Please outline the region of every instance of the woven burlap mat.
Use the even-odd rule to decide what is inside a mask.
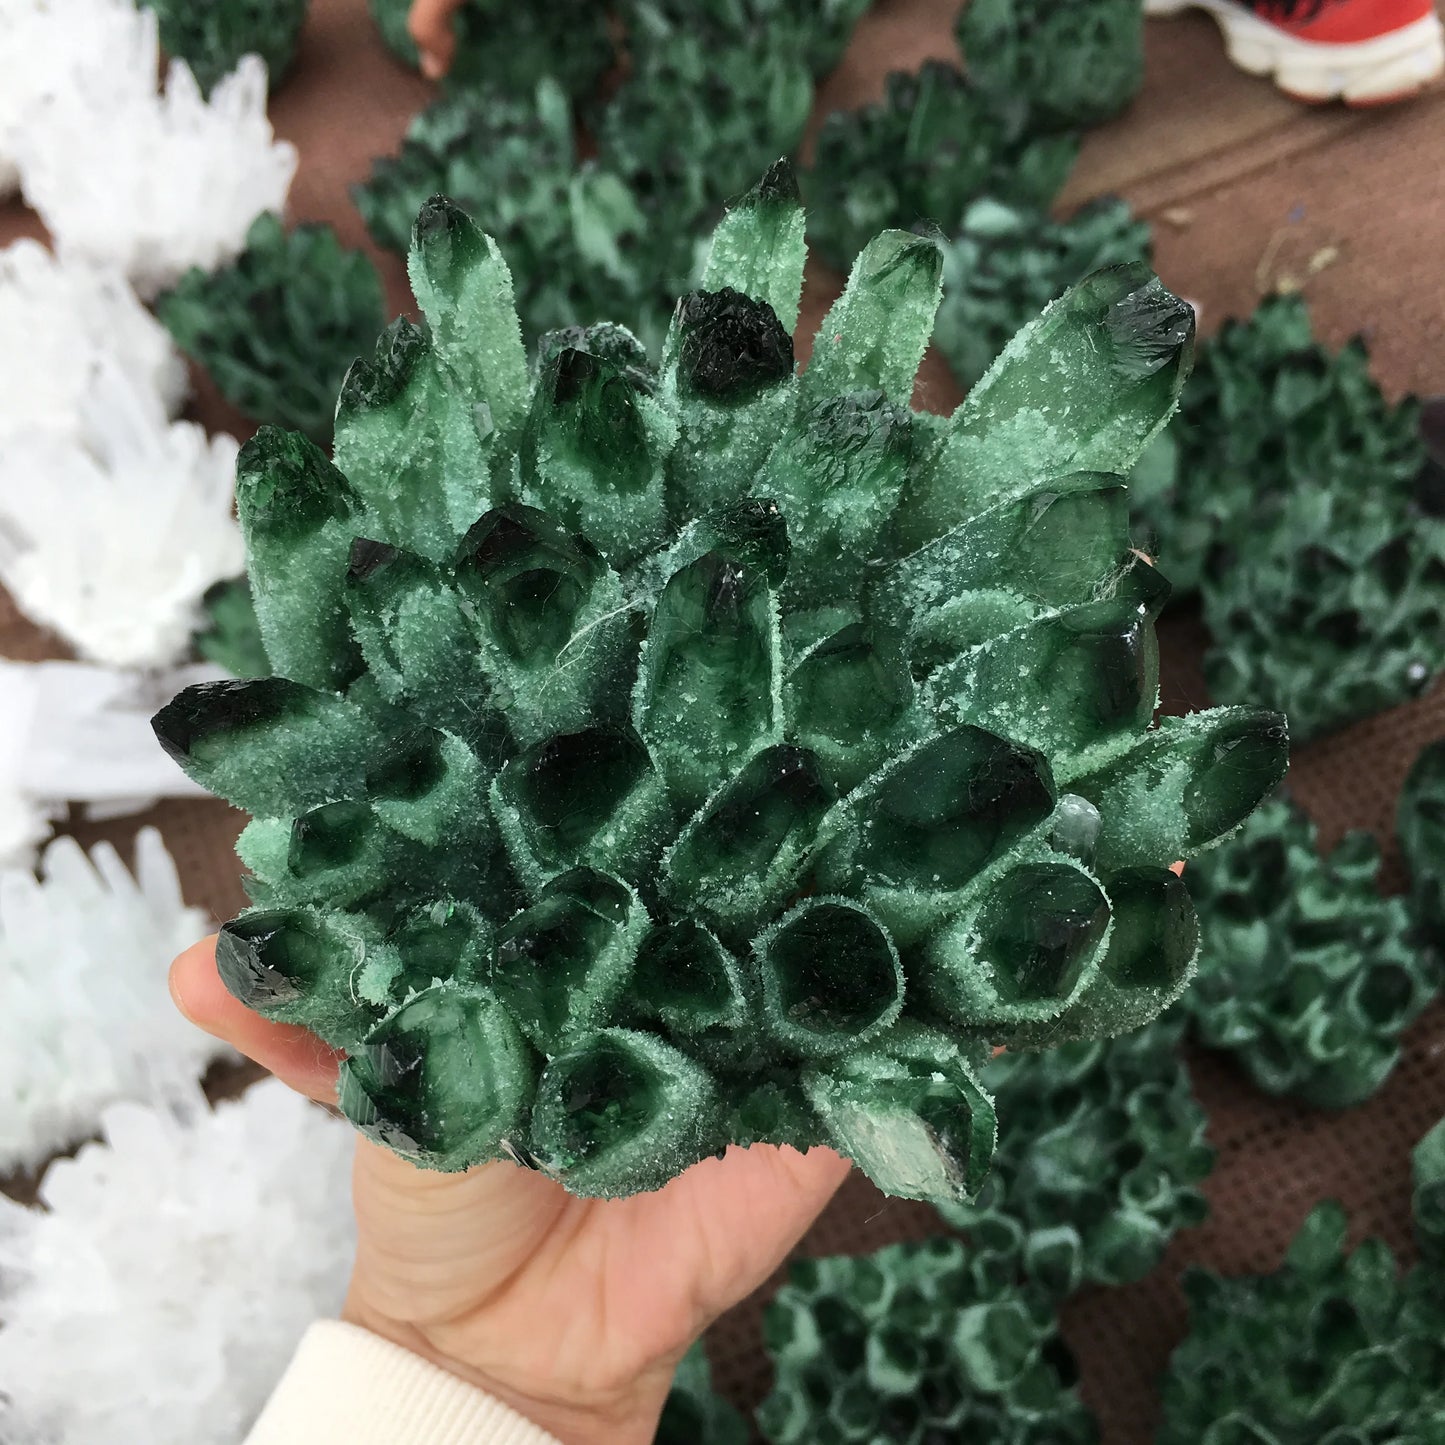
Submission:
[[[1065,203],[1109,192],[1120,193],[1157,224],[1157,266],[1166,283],[1198,304],[1206,332],[1278,284],[1304,283],[1321,335],[1334,344],[1361,330],[1371,341],[1377,374],[1389,392],[1445,392],[1445,289],[1440,283],[1438,236],[1445,232],[1445,169],[1436,164],[1445,132],[1445,94],[1377,113],[1303,109],[1228,66],[1211,23],[1192,15],[1149,25],[1147,86],[1129,114],[1090,135]],[[1347,1204],[1357,1236],[1376,1232],[1408,1258],[1408,1148],[1445,1109],[1445,1006],[1436,1005],[1407,1036],[1404,1060],[1375,1100],[1345,1115],[1328,1115],[1262,1097],[1225,1060],[1196,1051],[1189,1058],[1220,1162],[1206,1185],[1212,1215],[1202,1227],[1178,1238],[1153,1276],[1129,1288],[1088,1291],[1065,1307],[1064,1331],[1080,1359],[1086,1398],[1099,1415],[1108,1445],[1145,1445],[1157,1425],[1156,1380],[1186,1326],[1178,1273],[1191,1262],[1230,1272],[1269,1270],[1314,1200],[1332,1195]],[[376,156],[395,150],[409,117],[428,100],[431,88],[385,53],[360,0],[314,0],[298,64],[271,106],[277,132],[297,143],[302,159],[290,201],[293,220],[329,220],[347,243],[365,247],[381,265],[392,311],[411,310],[402,265],[371,247],[347,193]],[[1371,829],[1384,844],[1386,887],[1402,883],[1391,823],[1399,784],[1421,745],[1445,733],[1445,686],[1426,696],[1298,751],[1290,784],[1330,845],[1351,826]],[[166,802],[141,818],[67,827],[86,843],[106,836],[124,849],[140,823],[157,824],[177,860],[188,899],[223,919],[244,902],[231,846],[242,818],[218,802]],[[892,0],[871,9],[841,66],[822,88],[817,115],[875,99],[887,71],[953,53],[951,23],[957,0]],[[799,1247],[802,1254],[855,1253],[937,1230],[936,1216],[926,1207],[886,1199],[855,1175]],[[758,1323],[776,1279],[718,1323],[708,1340],[719,1386],[740,1405],[750,1408],[769,1388]],[[1203,631],[1187,616],[1164,626],[1165,704],[1173,712],[1208,703],[1199,674]],[[28,625],[0,594],[0,655],[30,660],[67,655],[63,645]],[[959,396],[945,368],[930,355],[919,382],[918,404],[946,411]],[[249,428],[199,377],[193,417],[244,437]],[[839,277],[811,267],[799,350],[837,290]],[[33,215],[0,206],[0,242],[43,233]]]

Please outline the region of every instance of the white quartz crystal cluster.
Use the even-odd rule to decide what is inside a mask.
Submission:
[[[204,796],[157,745],[148,719],[181,687],[219,676],[211,666],[194,666],[157,673],[130,673],[79,662],[58,661],[27,663],[0,659],[0,860],[0,867],[30,867],[54,820],[65,816],[67,800],[79,802],[90,817],[115,817],[142,810],[160,796]]]
[[[88,1144],[75,1159],[54,1162],[43,1178],[40,1209],[27,1209],[0,1198],[0,1440],[16,1445],[239,1445],[308,1323],[340,1308],[354,1242],[349,1190],[350,1128],[273,1080],[210,1112],[198,1099],[184,1113],[120,1104],[104,1115],[105,1144]]]
[[[202,428],[187,422],[170,422],[157,395],[109,358],[103,358],[81,406],[79,435],[34,426],[0,435],[0,581],[26,616],[62,635],[84,658],[121,667],[162,667],[187,654],[204,591],[215,582],[242,571],[245,550],[231,508],[237,442],[224,435],[208,438]]]
[[[26,868],[0,869],[0,978],[5,1007],[0,1012],[0,1175],[42,1163],[49,1155],[93,1134],[106,1107],[123,1100],[184,1101],[210,1060],[229,1051],[179,1015],[168,993],[167,966],[172,957],[208,931],[204,911],[184,905],[174,864],[155,828],[145,828],[136,836],[134,876],[109,844],[99,842],[88,855],[72,837],[59,837],[45,850],[38,878]]]
[[[250,55],[204,99],[185,63],[173,61],[160,88],[156,16],[126,0],[0,0],[0,29],[10,31],[0,48],[0,155],[8,154],[28,202],[40,213],[61,254],[111,263],[121,268],[144,298],[171,286],[191,265],[213,270],[239,253],[250,224],[262,211],[281,211],[298,159],[293,145],[276,141],[266,115],[267,79],[263,61]]]

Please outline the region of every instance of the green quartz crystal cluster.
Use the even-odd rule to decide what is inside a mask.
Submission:
[[[776,1369],[773,1391],[758,1409],[757,1422],[772,1445],[887,1441],[895,1445],[927,1445],[947,1441],[987,1442],[991,1445],[1095,1445],[1098,1427],[1076,1393],[1074,1362],[1057,1331],[1053,1302],[1043,1293],[1018,1282],[1023,1240],[1017,1225],[996,1216],[980,1226],[968,1246],[949,1238],[891,1246],[866,1257],[799,1260],[765,1316],[764,1339]]]
[[[1038,135],[1028,128],[1026,110],[1001,105],[951,64],[927,60],[917,72],[889,74],[883,101],[854,111],[830,113],[819,132],[813,164],[806,177],[810,211],[810,239],[827,262],[844,269],[880,229],[932,220],[950,233],[961,224],[970,204],[984,197],[1041,214],[1061,187],[1077,155],[1077,142],[1068,136]],[[1049,300],[1086,273],[1081,270],[1043,300]]]
[[[417,220],[410,272],[426,325],[398,321],[349,376],[338,404],[334,464],[302,437],[265,429],[242,451],[236,489],[261,633],[276,677],[188,689],[156,717],[157,735],[191,776],[255,816],[238,843],[255,906],[221,931],[219,969],[238,998],[343,1048],[341,1106],[370,1135],[427,1166],[452,1170],[502,1155],[534,1163],[585,1196],[645,1191],[733,1141],[835,1145],[891,1193],[945,1202],[968,1198],[985,1175],[996,1126],[978,1069],[993,1047],[1114,1034],[1146,1023],[1185,986],[1196,942],[1189,897],[1167,864],[1216,843],[1278,782],[1287,758],[1282,719],[1250,708],[1153,721],[1158,671],[1153,622],[1167,585],[1130,550],[1122,474],[1171,411],[1191,355],[1192,315],[1141,266],[1099,272],[1026,327],[951,419],[907,410],[938,300],[942,255],[935,241],[892,231],[866,247],[801,374],[792,349],[805,255],[797,190],[776,170],[721,222],[699,288],[679,301],[658,370],[622,328],[603,325],[548,335],[529,369],[500,251],[449,201],[430,201]]]
[[[1445,1287],[1445,1118],[1442,1118],[1415,1147],[1412,1159],[1413,1194],[1412,1209],[1416,1239],[1422,1258],[1429,1267],[1442,1272],[1442,1287]]]
[[[262,640],[248,581],[243,577],[215,583],[203,596],[202,605],[205,621],[195,634],[195,647],[200,655],[238,677],[260,678],[270,676],[272,669]]]
[[[1369,375],[1366,352],[1357,340],[1334,355],[1313,341],[1307,309],[1296,297],[1267,301],[1247,323],[1230,323],[1207,345],[1169,436],[1177,457],[1171,466],[1155,456],[1135,488],[1136,533],[1166,571],[1199,588],[1212,643],[1204,668],[1211,695],[1225,702],[1248,700],[1286,710],[1296,739],[1313,737],[1419,694],[1445,665],[1445,510],[1422,438],[1416,403],[1388,404]]]
[[[1437,993],[1441,983],[1438,959],[1415,947],[1405,901],[1378,893],[1379,848],[1368,832],[1350,832],[1326,858],[1318,854],[1313,822],[1288,802],[1274,799],[1260,808],[1233,839],[1191,868],[1190,886],[1198,908],[1202,938],[1197,977],[1183,999],[1203,1043],[1235,1053],[1258,1085],[1270,1093],[1294,1095],[1320,1107],[1343,1108],[1360,1103],[1380,1086],[1400,1057],[1400,1035]]]
[[[747,1425],[743,1415],[713,1390],[710,1365],[701,1340],[692,1346],[679,1365],[656,1432],[654,1445],[748,1445]]]
[[[987,1065],[982,1080],[994,1096],[1000,1123],[997,1148],[989,1180],[976,1204],[942,1208],[947,1222],[970,1233],[994,1215],[1005,1215],[1023,1227],[1022,1270],[1029,1281],[1061,1300],[1087,1283],[1117,1285],[1141,1278],[1156,1265],[1175,1232],[1202,1222],[1208,1208],[1197,1185],[1213,1167],[1214,1152],[1205,1141],[1206,1118],[1193,1093],[1179,1045],[1184,1023],[1177,1013],[1117,1039],[1074,1042],[1046,1052],[1007,1052]]]
[[[1125,202],[1106,198],[1085,207],[1063,222],[1055,222],[1039,212],[986,198],[971,203],[946,247],[943,294],[933,341],[965,388],[979,379],[1007,340],[1047,304],[1084,276],[1104,267],[1151,259],[1152,237],[1148,224],[1135,218]]]
[[[971,75],[981,88],[1008,101],[1026,103],[1037,129],[1067,130],[1096,125],[1129,107],[1143,81],[1143,0],[968,0],[958,17],[957,34]]]
[[[1381,1240],[1369,1239],[1347,1254],[1345,1214],[1335,1202],[1319,1204],[1303,1223],[1280,1270],[1268,1276],[1231,1279],[1192,1269],[1183,1281],[1190,1305],[1191,1333],[1174,1353],[1163,1391],[1165,1411],[1157,1445],[1356,1445],[1364,1442],[1431,1445],[1445,1438],[1445,1275],[1438,1266],[1421,1265],[1401,1277],[1394,1257]]]
[[[372,347],[385,322],[382,288],[375,268],[363,254],[343,247],[329,224],[306,224],[287,231],[278,215],[264,213],[250,226],[245,249],[232,263],[213,272],[194,267],[158,302],[158,315],[182,350],[205,367],[222,395],[255,420],[297,429],[323,445],[330,442],[337,391],[354,357]]]
[[[1397,831],[1401,852],[1410,878],[1409,907],[1420,944],[1440,959],[1445,959],[1445,740],[1438,740],[1421,751],[1404,783],[1398,805]]]
[[[186,61],[204,94],[208,95],[215,83],[235,69],[244,54],[258,54],[265,63],[271,88],[279,84],[292,64],[309,0],[139,0],[157,16],[160,44],[169,56]]]
[[[465,0],[451,21],[457,46],[447,78],[448,91],[526,98],[543,78],[553,79],[570,95],[582,98],[591,94],[617,59],[608,28],[607,7],[598,0],[547,0],[547,4],[519,4],[498,0]],[[407,28],[412,0],[368,0],[369,8],[388,47],[409,65],[418,66],[420,57]]]

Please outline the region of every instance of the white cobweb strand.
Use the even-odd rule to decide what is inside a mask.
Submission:
[[[185,1119],[135,1105],[116,1106],[104,1118],[108,1146],[92,1145],[50,1167],[40,1193],[48,1213],[0,1200],[0,1378],[12,1403],[0,1406],[0,1437],[10,1445],[239,1445],[310,1320],[339,1310],[355,1244],[349,1200],[351,1129],[269,1079],[211,1113],[198,1101]]]
[[[106,1106],[122,1100],[186,1099],[210,1060],[230,1051],[180,1016],[167,991],[167,967],[173,956],[209,931],[205,912],[183,904],[175,867],[156,829],[144,828],[136,835],[134,878],[109,843],[98,843],[88,856],[72,837],[56,838],[42,857],[40,879],[22,869],[0,870],[0,975],[4,980],[5,1008],[0,1013],[0,1173],[41,1163],[48,1155],[93,1133]]]
[[[48,12],[51,43],[60,47],[66,74],[27,106],[14,148],[24,194],[43,219],[61,253],[112,263],[124,270],[141,296],[149,300],[194,265],[213,270],[239,253],[250,223],[264,211],[281,212],[298,161],[294,145],[276,141],[266,114],[267,75],[258,56],[244,56],[234,72],[216,83],[207,102],[184,62],[171,63],[162,94],[154,88],[160,54],[154,13],[134,10],[128,0],[67,0]],[[123,38],[98,63],[89,44],[77,36],[93,18],[101,24],[129,26]]]
[[[22,428],[79,435],[85,400],[107,358],[140,386],[158,395],[168,417],[177,415],[189,385],[185,363],[166,330],[138,300],[123,275],[115,268],[75,259],[61,261],[34,240],[22,239],[0,252],[0,336],[12,338],[12,344],[0,349],[0,394],[5,400],[0,416],[0,433]]]
[[[157,745],[148,719],[182,687],[225,675],[209,664],[153,674],[126,673],[85,663],[61,661],[30,663],[0,660],[0,866],[30,867],[37,847],[49,834],[51,820],[64,815],[66,800],[84,803],[92,816],[116,816],[145,809],[156,797],[205,795]]]
[[[245,551],[231,505],[237,442],[224,434],[208,439],[203,429],[191,423],[169,423],[157,398],[108,358],[102,358],[82,407],[80,438],[38,428],[0,436],[0,582],[30,620],[59,632],[84,658],[121,667],[161,667],[177,662],[188,652],[204,592],[214,583],[242,572]]]

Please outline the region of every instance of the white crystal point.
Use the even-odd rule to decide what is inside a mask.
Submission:
[[[86,803],[92,813],[112,816],[142,810],[159,796],[205,796],[157,745],[148,720],[181,687],[223,675],[209,665],[155,674],[132,674],[78,662],[26,663],[0,660],[0,867],[30,867],[38,846],[49,836],[51,820],[64,815],[66,800]]]
[[[164,327],[138,300],[122,273],[112,267],[75,259],[61,261],[34,240],[22,239],[0,252],[0,335],[12,339],[0,352],[0,396],[6,398],[0,416],[0,433],[21,428],[79,435],[84,402],[107,358],[139,386],[154,392],[171,418],[179,412],[189,386],[186,364]]]
[[[349,1194],[352,1135],[347,1125],[269,1079],[211,1113],[198,1099],[183,1116],[135,1105],[118,1105],[104,1116],[105,1143],[50,1166],[40,1192],[47,1212],[0,1201],[0,1440],[79,1445],[239,1445],[309,1323],[341,1306],[355,1241]]]
[[[157,398],[107,358],[100,359],[93,388],[83,401],[81,438],[39,428],[0,435],[0,581],[30,620],[59,632],[84,658],[121,667],[164,667],[185,657],[200,616],[200,598],[211,584],[242,572],[245,551],[231,505],[237,442],[224,434],[209,439],[194,423],[169,423]]]
[[[0,870],[0,977],[4,978],[5,1008],[0,1014],[0,1173],[41,1164],[49,1154],[95,1132],[105,1107],[122,1100],[166,1101],[186,1098],[210,1059],[230,1051],[183,1018],[175,1008],[166,985],[170,959],[208,932],[209,922],[203,910],[184,906],[174,864],[155,828],[145,828],[136,835],[134,878],[109,843],[96,844],[88,857],[73,837],[56,838],[43,854],[39,879],[22,868]]]
[[[248,55],[214,87],[208,102],[184,62],[171,63],[163,92],[156,90],[159,56],[155,14],[135,10],[127,0],[52,0],[47,31],[66,56],[67,76],[28,107],[14,148],[25,196],[43,218],[61,253],[111,263],[123,269],[141,296],[149,300],[194,265],[213,270],[239,253],[251,222],[264,211],[281,211],[298,161],[295,147],[275,139],[266,115],[267,79],[263,61]],[[126,27],[124,39],[98,60],[76,36],[92,20]]]

